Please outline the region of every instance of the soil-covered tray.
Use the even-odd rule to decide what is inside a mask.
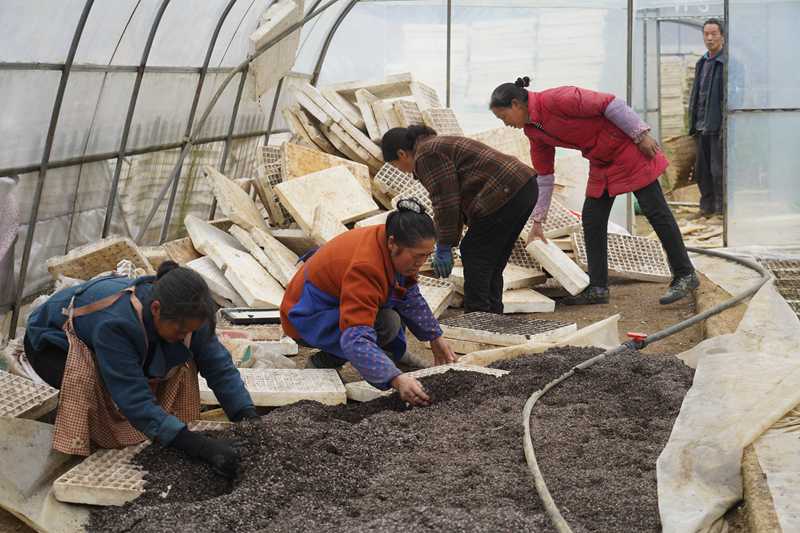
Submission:
[[[395,395],[366,403],[332,407],[306,402],[273,410],[258,423],[242,423],[215,435],[237,442],[242,460],[242,476],[234,482],[223,481],[201,463],[195,462],[168,448],[151,446],[134,459],[148,471],[145,495],[123,507],[93,510],[89,531],[141,532],[188,531],[198,532],[359,531],[553,531],[535,491],[523,454],[521,412],[530,393],[599,350],[566,348],[494,365],[512,372],[501,378],[466,372],[450,372],[423,380],[435,403],[428,408],[407,409]],[[543,397],[535,407],[532,427],[537,458],[555,500],[575,531],[660,531],[657,504],[655,462],[666,441],[694,372],[675,358],[626,352],[578,374]]]

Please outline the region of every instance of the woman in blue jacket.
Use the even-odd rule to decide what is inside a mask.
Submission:
[[[252,401],[230,356],[215,335],[215,308],[205,281],[195,272],[169,261],[162,264],[157,275],[138,278],[107,277],[94,280],[57,292],[32,313],[28,321],[24,342],[26,355],[35,371],[50,385],[60,389],[59,405],[56,417],[53,448],[64,453],[88,455],[93,447],[116,448],[135,444],[148,438],[208,462],[217,473],[234,478],[238,471],[239,457],[229,443],[187,430],[186,423],[198,418],[200,409],[197,370],[203,375],[230,419],[236,421],[258,417]]]

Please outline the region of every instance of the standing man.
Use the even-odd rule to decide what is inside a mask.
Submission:
[[[690,134],[695,136],[697,144],[697,155],[693,177],[701,191],[700,212],[697,217],[710,217],[717,214],[722,215],[723,210],[722,143],[721,137],[723,88],[724,79],[723,75],[724,61],[723,55],[724,37],[724,29],[721,20],[710,18],[704,24],[703,29],[704,41],[708,52],[697,61],[689,106]]]

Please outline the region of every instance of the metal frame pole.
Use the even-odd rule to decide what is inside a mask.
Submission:
[[[343,21],[358,2],[360,0],[351,0],[345,8],[339,15],[329,31],[325,39],[316,64],[311,77],[310,84],[316,86],[329,48],[332,40],[335,34],[338,30]]]
[[[223,151],[219,165],[220,172],[224,174],[231,147],[231,143],[240,104],[247,76],[248,69],[245,69],[241,74],[240,80],[230,119],[227,136],[224,145]],[[213,219],[215,215],[217,203],[215,195],[212,200],[211,210],[209,220]]]
[[[657,92],[658,128],[659,142],[663,144],[662,95],[662,79],[661,42],[661,20],[656,20],[656,72]]]
[[[76,27],[66,58],[53,106],[35,192],[24,245],[9,332],[9,337],[14,338],[17,325],[19,318],[24,291],[25,281],[30,258],[34,235],[50,157],[66,88],[70,73],[72,64],[89,15],[93,6],[94,0],[87,0],[84,6]]]
[[[451,86],[452,66],[452,17],[453,11],[452,0],[447,0],[446,47],[446,107],[451,107],[451,98],[452,90]]]
[[[285,78],[281,78],[278,83],[273,101],[270,112],[267,125],[267,131],[264,137],[264,146],[268,145],[271,132],[273,125],[276,112]]]
[[[191,133],[194,120],[207,73],[209,64],[221,29],[228,15],[238,0],[229,0],[218,21],[209,43],[203,65],[202,65],[195,93],[186,126],[184,136],[187,140]],[[174,180],[170,194],[160,237],[160,243],[165,242],[171,220],[180,179],[180,175],[184,160],[180,157],[178,163],[177,177]],[[182,149],[181,155],[185,154]]]
[[[627,68],[626,91],[626,99],[629,106],[633,105],[632,97],[633,83],[633,41],[634,19],[634,4],[633,0],[628,0],[627,5]],[[633,196],[631,193],[626,193],[626,228],[630,234],[634,234],[635,218]]]
[[[723,23],[725,27],[723,55],[725,67],[723,69],[723,97],[722,108],[724,111],[722,114],[722,133],[721,137],[724,141],[722,148],[722,165],[723,217],[723,246],[728,246],[729,229],[728,206],[728,154],[727,145],[729,137],[728,132],[728,116],[730,112],[728,104],[728,80],[729,72],[728,65],[730,65],[729,58],[731,24],[730,21],[730,4],[729,0],[724,0],[723,7]]]
[[[102,237],[107,237],[109,232],[113,214],[113,210],[123,163],[123,154],[126,149],[131,126],[146,65],[153,42],[164,12],[171,0],[162,0],[152,25],[145,45],[142,54],[130,100],[125,122],[123,128],[117,159],[106,208],[106,212],[102,232]]]

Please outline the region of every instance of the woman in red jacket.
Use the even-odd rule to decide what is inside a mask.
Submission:
[[[650,129],[627,104],[613,95],[570,86],[560,87],[538,92],[527,91],[531,79],[526,77],[499,86],[492,92],[490,107],[493,113],[508,126],[523,129],[530,142],[532,162],[538,173],[539,197],[532,216],[535,223],[528,239],[543,238],[542,224],[546,218],[553,189],[555,149],[559,147],[579,150],[590,162],[589,176],[582,213],[582,221],[588,260],[590,284],[582,293],[564,300],[566,304],[596,304],[608,302],[607,229],[609,216],[616,196],[633,191],[667,254],[674,277],[667,292],[660,300],[660,304],[669,304],[686,296],[700,284],[687,253],[677,224],[660,187],[658,177],[669,164],[655,140],[648,134]]]

